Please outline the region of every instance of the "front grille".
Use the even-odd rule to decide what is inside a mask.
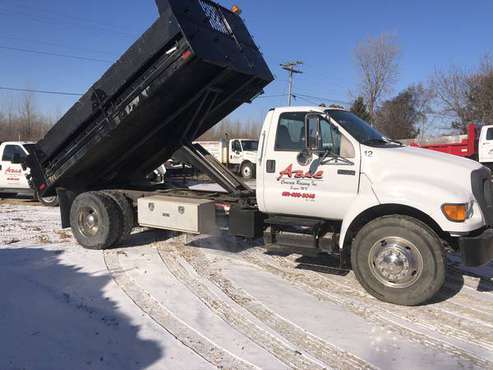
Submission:
[[[493,189],[491,181],[491,175],[490,171],[486,168],[482,168],[472,172],[471,182],[472,184],[472,190],[476,200],[478,203],[485,218],[486,223],[489,225],[493,225]]]
[[[223,15],[217,7],[211,3],[205,0],[198,0],[212,28],[215,30],[228,35],[230,34],[226,25]]]

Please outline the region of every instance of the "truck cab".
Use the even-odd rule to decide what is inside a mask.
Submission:
[[[23,142],[7,142],[0,144],[0,193],[19,194],[32,194],[33,192],[27,180],[25,171],[22,167],[22,164],[28,154],[25,145],[30,144]]]
[[[32,195],[43,204],[49,206],[55,206],[59,204],[56,196],[48,197],[39,197],[33,189],[29,180],[28,179],[30,174],[29,169],[24,169],[23,165],[28,155],[28,151],[27,148],[34,144],[27,142],[5,142],[0,144],[0,194],[3,196],[28,195]]]
[[[387,138],[354,114],[338,108],[312,107],[274,108],[268,113],[261,133],[257,165],[257,200],[260,211],[269,215],[268,239],[273,245],[284,239],[287,245],[301,244],[299,235],[293,244],[293,233],[303,234],[306,230],[314,236],[308,239],[310,244],[346,255],[359,281],[367,290],[380,299],[402,304],[418,304],[426,299],[428,293],[435,292],[443,285],[445,273],[443,244],[462,253],[465,265],[476,266],[489,262],[493,255],[493,235],[490,226],[493,222],[493,201],[490,170],[475,161],[424,149],[404,146]],[[332,238],[328,243],[323,239],[329,229]],[[321,224],[326,229],[320,233]]]
[[[481,131],[479,136],[479,140],[478,149],[479,160],[482,164],[487,165],[491,170],[493,167],[493,125],[489,125],[481,127]]]
[[[255,176],[256,166],[255,166],[257,154],[258,146],[258,141],[250,139],[234,139],[229,141],[229,156],[228,160],[230,167],[234,168],[244,179],[251,179]]]

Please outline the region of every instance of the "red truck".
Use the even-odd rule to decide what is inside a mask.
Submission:
[[[468,127],[466,135],[445,136],[441,137],[426,139],[418,139],[404,140],[404,143],[410,146],[423,148],[441,152],[472,159],[478,161],[493,170],[493,126],[483,126],[479,128],[474,124],[470,123]]]

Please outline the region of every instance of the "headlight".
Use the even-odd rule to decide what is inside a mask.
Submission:
[[[466,202],[465,204],[445,204],[441,207],[443,213],[449,221],[456,222],[464,222],[470,215],[469,210],[469,206]]]

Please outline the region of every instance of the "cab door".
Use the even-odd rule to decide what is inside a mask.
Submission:
[[[322,206],[321,212],[325,212],[329,214],[329,218],[338,220],[342,220],[351,206],[358,193],[360,176],[360,165],[361,161],[360,156],[359,143],[346,133],[334,121],[327,117],[320,117],[318,120],[318,138],[312,138],[311,141],[319,140],[318,146],[320,150],[312,156],[312,172],[322,172],[324,181],[320,184],[322,189],[318,197],[318,201]]]
[[[479,143],[479,161],[482,163],[488,163],[493,162],[493,126],[484,126],[481,130],[480,138]]]
[[[352,158],[346,161],[326,159],[317,163],[320,158],[318,152],[311,155],[306,161],[300,156],[307,144],[320,145],[324,143],[334,143],[333,138],[328,136],[329,122],[321,123],[317,115],[307,112],[285,112],[272,119],[277,119],[277,125],[275,135],[269,134],[269,146],[274,145],[274,150],[270,147],[263,159],[262,171],[263,181],[262,189],[263,195],[261,208],[264,212],[331,219],[342,219],[345,211],[350,205],[351,200],[356,196],[359,183],[359,157],[357,153],[357,148],[353,146]],[[344,148],[347,152],[347,140],[342,141],[342,133],[335,129],[335,144],[330,144],[340,149],[343,141]],[[305,127],[305,119],[308,115],[313,116]],[[338,136],[341,143],[337,144]]]
[[[28,189],[29,185],[24,173],[24,171],[21,164],[16,164],[12,163],[16,155],[23,161],[27,155],[22,146],[15,144],[6,144],[0,159],[0,188],[13,189]]]

